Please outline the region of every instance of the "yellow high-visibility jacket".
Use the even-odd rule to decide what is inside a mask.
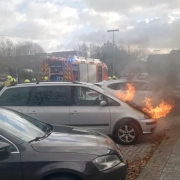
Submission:
[[[11,84],[11,81],[10,80],[6,80],[3,84],[3,87],[6,87]]]

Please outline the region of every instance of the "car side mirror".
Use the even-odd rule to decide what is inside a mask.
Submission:
[[[102,106],[106,106],[107,104],[107,102],[103,100],[100,102],[101,107]]]
[[[10,144],[4,142],[0,142],[0,160],[4,160],[8,158],[10,153],[9,152],[8,148],[10,147]]]

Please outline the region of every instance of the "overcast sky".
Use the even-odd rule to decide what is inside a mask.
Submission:
[[[138,45],[154,49],[159,49],[176,48],[180,47],[180,0],[0,0],[0,37],[3,36],[11,39],[15,41],[20,41],[31,40],[40,44],[44,47],[46,51],[54,51],[66,49],[73,49],[78,42],[97,43],[105,43],[107,40],[112,41],[112,34],[106,32],[106,30],[116,28],[120,30],[115,36],[117,44],[127,44]]]

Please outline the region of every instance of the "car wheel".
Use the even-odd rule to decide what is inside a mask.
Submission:
[[[129,145],[133,144],[138,140],[140,133],[138,128],[135,123],[130,122],[126,122],[126,123],[119,124],[115,131],[114,132],[114,137],[117,143],[123,144],[125,145]]]
[[[78,178],[74,177],[75,178],[66,176],[56,175],[58,176],[53,176],[47,179],[50,180],[80,180]]]

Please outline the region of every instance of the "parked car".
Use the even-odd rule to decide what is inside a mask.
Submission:
[[[120,151],[120,149],[111,139],[104,135],[99,133],[71,127],[60,126],[58,127],[43,123],[21,113],[1,108],[0,109],[0,179],[3,180],[107,180],[111,179],[116,180],[126,180],[127,170],[127,163]]]
[[[144,103],[145,98],[152,98],[155,102],[161,102],[162,99],[166,101],[172,103],[173,101],[176,105],[180,103],[180,92],[178,86],[173,86],[175,87],[169,86],[168,86],[161,81],[159,83],[158,81],[156,82],[151,83],[147,81],[143,80],[133,80],[119,79],[121,80],[103,81],[95,84],[95,85],[105,90],[105,92],[110,94],[116,97],[117,95],[115,94],[119,91],[125,94],[128,89],[126,85],[129,83],[133,85],[135,89],[135,93],[132,102],[141,107],[145,104]]]
[[[140,135],[153,133],[156,126],[156,121],[152,119],[148,116],[130,106],[111,95],[107,93],[102,89],[92,84],[75,82],[40,82],[38,83],[29,83],[12,85],[4,88],[0,93],[0,105],[21,112],[41,121],[47,123],[54,125],[66,125],[80,127],[101,132],[105,134],[108,134],[113,136],[117,143],[128,144],[134,144]],[[89,94],[91,91],[97,93],[93,93],[93,96]]]
[[[136,104],[141,104],[146,97],[153,97],[153,96],[155,93],[154,86],[150,83],[146,81],[141,80],[137,80],[129,81],[125,79],[121,79],[119,80],[105,81],[97,83],[95,85],[102,88],[103,89],[108,93],[109,93],[114,96],[117,91],[126,92],[127,88],[126,84],[127,85],[129,83],[133,85],[135,89],[135,92],[133,102],[138,103]]]

